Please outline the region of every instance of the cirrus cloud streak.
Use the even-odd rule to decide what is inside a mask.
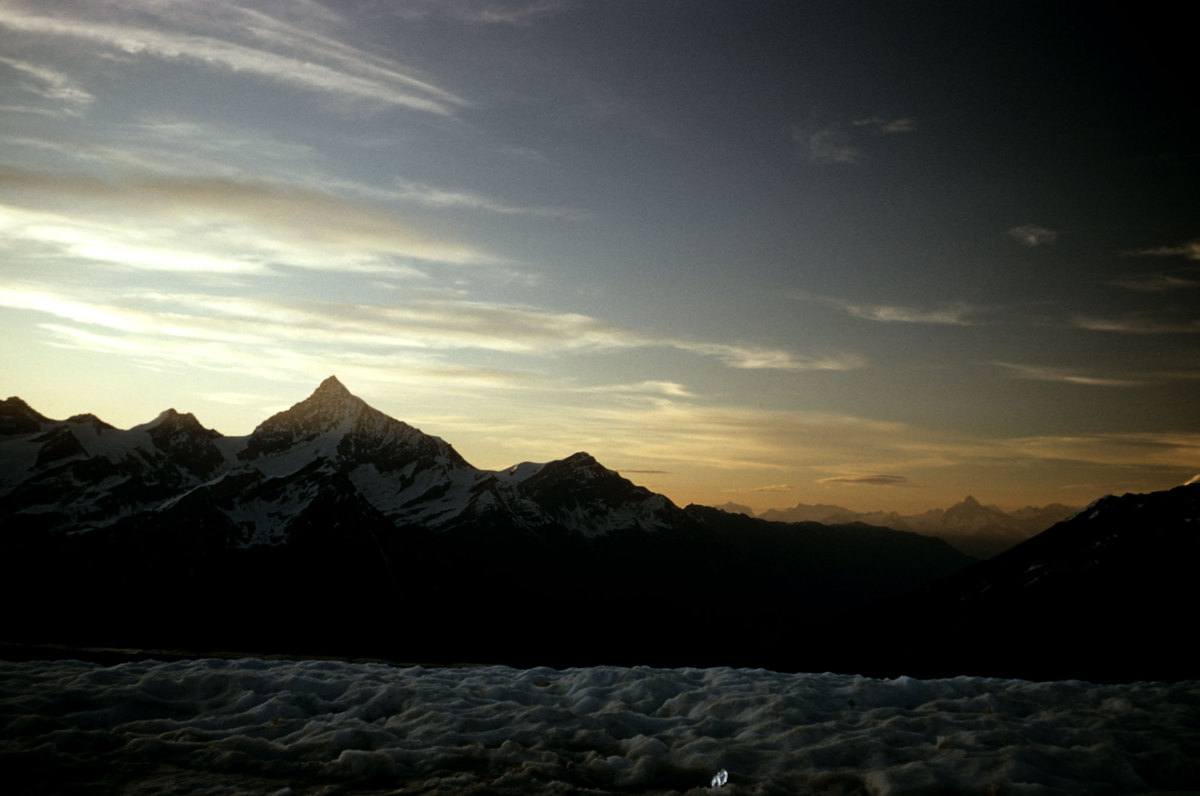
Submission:
[[[225,2],[204,3],[204,14],[190,12],[188,4],[173,4],[169,7],[171,30],[166,19],[158,19],[162,29],[122,22],[110,23],[94,12],[95,7],[86,5],[56,9],[55,15],[35,13],[10,4],[0,5],[0,26],[25,37],[39,37],[72,49],[91,44],[97,55],[115,51],[129,57],[147,56],[169,61],[187,61],[231,73],[250,74],[296,88],[322,93],[344,103],[348,99],[364,100],[448,117],[468,102],[452,93],[407,74],[396,64],[294,26],[260,12],[251,12]],[[240,30],[250,34],[252,41],[244,43],[232,39]],[[142,15],[157,16],[154,6],[143,6]],[[190,31],[179,30],[180,24],[193,27]]]

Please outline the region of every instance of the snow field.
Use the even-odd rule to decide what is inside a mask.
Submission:
[[[335,662],[208,659],[168,663],[143,661],[108,667],[74,661],[0,663],[0,768],[38,792],[221,793],[500,793],[715,792],[710,784],[721,769],[729,771],[724,793],[1139,793],[1200,786],[1200,682],[1103,686],[1079,682],[1038,683],[974,678],[877,680],[833,674],[783,674],[759,670],[594,667],[585,669],[429,668]]]

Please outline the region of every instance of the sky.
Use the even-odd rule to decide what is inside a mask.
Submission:
[[[1190,21],[1159,3],[584,0],[267,0],[256,2],[142,0],[0,1],[0,387],[53,419],[88,412],[128,429],[172,406],[231,436],[304,398],[331,373],[375,408],[447,440],[471,463],[490,470],[587,451],[607,466],[679,503],[742,504],[757,510],[812,502],[911,513],[971,496],[1009,509],[1176,486],[1200,471],[1200,155]]]

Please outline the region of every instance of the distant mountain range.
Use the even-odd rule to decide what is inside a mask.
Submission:
[[[749,507],[726,503],[721,509],[778,522],[816,522],[828,524],[845,524],[857,522],[900,530],[911,531],[943,539],[956,548],[976,558],[989,558],[1031,537],[1079,511],[1079,507],[1056,504],[1039,507],[1026,507],[1010,513],[995,506],[980,504],[973,496],[967,496],[964,500],[947,509],[933,509],[916,515],[902,515],[896,512],[857,512],[838,505],[801,503],[787,509],[770,509],[756,515]]]
[[[89,414],[51,421],[16,397],[0,402],[0,597],[8,607],[1,643],[371,657],[424,662],[468,661],[531,664],[749,665],[785,669],[884,671],[907,659],[899,639],[887,649],[861,649],[861,631],[897,633],[914,618],[894,616],[895,606],[911,604],[920,618],[954,615],[962,626],[971,625],[971,612],[934,606],[943,591],[913,592],[949,576],[966,577],[972,560],[937,538],[862,523],[774,522],[695,505],[682,508],[606,468],[586,453],[494,471],[472,467],[447,443],[373,409],[331,376],[308,398],[262,422],[248,437],[225,437],[173,409],[134,429],[119,430]],[[1147,546],[1110,544],[1124,556],[1103,572],[1112,579],[1131,566],[1149,567]],[[1086,528],[1108,522],[1109,506],[1102,503],[1069,521],[1086,549]],[[1140,606],[1157,584],[1144,576],[1127,604]],[[995,559],[1010,561],[1046,533]],[[1172,546],[1153,553],[1168,558],[1185,543],[1172,536]]]

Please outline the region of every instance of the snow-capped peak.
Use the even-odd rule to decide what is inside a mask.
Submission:
[[[350,392],[332,375],[324,381],[309,397],[286,410],[275,414],[259,425],[251,435],[246,455],[253,457],[260,453],[285,448],[295,443],[334,431],[349,432],[363,419],[380,420],[387,418],[371,408],[361,399]]]
[[[343,400],[348,398],[357,400],[356,396],[353,396],[345,386],[339,381],[335,375],[331,375],[321,382],[321,383],[310,398],[319,398],[322,400]]]
[[[349,392],[335,376],[330,376],[322,382],[308,398],[296,404],[285,412],[277,414],[261,425],[260,429],[271,425],[273,421],[287,420],[301,423],[307,431],[317,432],[326,431],[367,411],[372,412],[366,402]]]
[[[131,430],[158,431],[182,431],[198,433],[204,435],[217,436],[216,432],[203,427],[193,413],[181,413],[172,407],[161,413],[149,422],[135,427]]]

